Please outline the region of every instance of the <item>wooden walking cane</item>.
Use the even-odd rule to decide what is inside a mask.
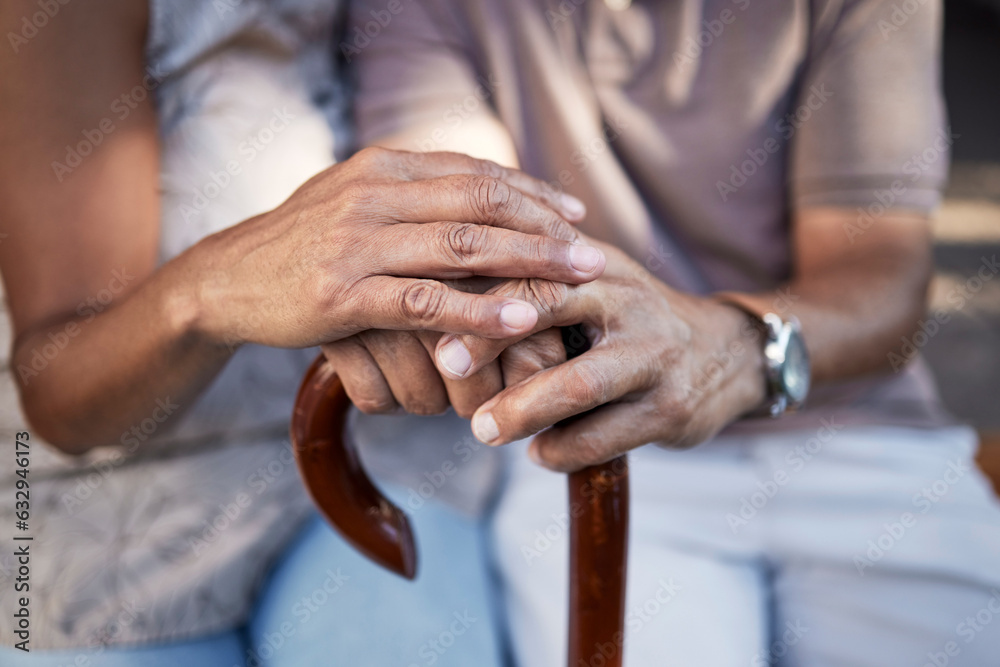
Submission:
[[[319,510],[347,541],[376,563],[410,580],[416,576],[417,556],[413,534],[406,515],[373,485],[360,463],[358,455],[342,435],[350,402],[333,368],[321,356],[309,367],[297,396],[291,426],[291,437],[299,470],[308,491]],[[573,667],[621,667],[624,636],[624,605],[629,496],[627,460],[624,456],[604,464],[569,474],[570,526],[570,597],[568,666]]]

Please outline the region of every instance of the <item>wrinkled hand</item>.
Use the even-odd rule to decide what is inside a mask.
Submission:
[[[565,350],[558,329],[537,332],[500,353],[500,358],[485,365],[476,372],[460,380],[443,377],[434,366],[433,356],[440,334],[435,332],[371,330],[322,346],[323,352],[340,377],[345,389],[355,406],[367,414],[391,414],[401,410],[411,414],[424,415],[440,414],[450,406],[463,418],[471,418],[476,409],[506,386],[521,381],[535,372],[565,360]],[[481,293],[500,282],[495,280],[473,278],[459,281],[448,281],[456,289]]]
[[[584,217],[583,204],[524,174],[463,155],[444,153],[419,154],[368,148],[311,179],[278,208],[214,235],[191,251],[206,254],[196,299],[198,327],[209,339],[233,346],[246,342],[282,347],[307,347],[335,341],[370,329],[472,333],[488,337],[520,336],[534,326],[538,312],[524,301],[501,295],[469,293],[455,289],[440,281],[471,276],[540,277],[574,284],[594,279],[603,271],[604,257],[593,248],[573,243],[579,237],[568,221]]]
[[[353,404],[367,414],[387,414],[402,410],[410,414],[429,415],[442,413],[451,405],[461,417],[471,418],[476,409],[507,386],[519,382],[541,370],[565,361],[565,350],[559,329],[548,329],[534,334],[504,350],[498,359],[486,364],[468,377],[458,380],[442,376],[435,367],[432,358],[440,334],[432,332],[403,332],[380,330],[367,331],[323,347],[324,353],[340,377]]]
[[[728,423],[758,405],[765,396],[759,335],[743,312],[713,301],[672,290],[614,247],[594,243],[603,249],[609,263],[602,277],[588,284],[574,285],[536,279],[509,281],[491,289],[493,293],[529,301],[541,313],[533,331],[582,323],[592,346],[587,352],[560,365],[543,370],[507,388],[478,408],[472,421],[478,439],[496,446],[538,433],[528,451],[537,462],[554,470],[570,471],[611,459],[624,452],[649,442],[679,447],[693,446],[712,436]],[[489,339],[468,335],[447,335],[440,337],[435,358],[441,374],[453,379],[475,374],[519,338]],[[467,356],[472,360],[465,374],[454,373],[442,360]]]

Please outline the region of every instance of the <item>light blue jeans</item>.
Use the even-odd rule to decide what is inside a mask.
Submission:
[[[411,515],[420,558],[418,579],[411,583],[372,564],[349,547],[319,516],[312,518],[272,572],[245,627],[222,634],[190,641],[146,647],[72,651],[19,651],[0,646],[0,665],[7,667],[304,667],[312,665],[340,665],[384,667],[465,667],[469,665],[496,667],[502,664],[500,635],[482,523],[459,516],[445,507],[428,504]],[[399,503],[402,494],[385,489]]]
[[[976,435],[966,428],[921,429],[881,426],[847,426],[831,420],[815,431],[791,431],[755,436],[724,435],[687,452],[645,447],[631,452],[631,516],[624,652],[624,667],[983,667],[1000,665],[1000,504],[973,461]],[[566,664],[568,513],[565,477],[533,466],[519,449],[510,448],[511,470],[493,519],[495,553],[508,610],[513,656],[518,667],[549,667]],[[619,646],[595,644],[590,667],[599,667]]]

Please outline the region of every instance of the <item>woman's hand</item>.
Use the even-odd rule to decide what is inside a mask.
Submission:
[[[454,289],[440,281],[474,276],[537,277],[574,284],[595,279],[604,269],[604,257],[597,249],[578,243],[578,234],[566,220],[579,220],[584,213],[582,204],[521,173],[458,154],[417,154],[370,148],[311,179],[277,209],[222,232],[195,247],[203,273],[195,303],[198,330],[231,347],[246,341],[280,347],[306,347],[338,340],[371,329],[471,333],[493,339],[526,334],[538,320],[534,307],[519,298],[493,294],[475,294]],[[419,346],[416,336],[396,337],[399,348]]]
[[[592,346],[584,354],[538,373],[506,389],[478,408],[473,419],[473,429],[478,439],[496,446],[538,433],[529,451],[538,463],[556,470],[568,471],[609,460],[649,441],[683,448],[701,442],[764,400],[764,384],[759,336],[744,314],[733,308],[670,289],[614,247],[601,245],[609,263],[603,276],[594,282],[575,286],[544,280],[509,281],[493,289],[494,294],[531,301],[541,313],[533,331],[582,323]],[[473,375],[517,340],[445,335],[438,342],[436,361],[442,375],[454,380],[463,377],[449,370],[441,359],[467,354],[472,361],[465,376]]]

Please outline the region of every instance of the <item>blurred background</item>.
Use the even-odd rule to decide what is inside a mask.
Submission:
[[[937,376],[945,402],[954,414],[973,424],[984,437],[980,460],[1000,492],[1000,276],[996,275],[973,294],[978,281],[967,282],[983,267],[983,258],[1000,257],[1000,73],[1000,0],[946,0],[946,24],[944,42],[944,85],[953,132],[961,136],[954,143],[950,184],[935,227],[935,251],[936,273],[931,291],[930,312],[945,312],[951,317],[923,350]],[[969,298],[960,309],[955,306],[961,300],[947,297],[964,288]]]
[[[983,265],[984,258],[1000,257],[1000,130],[997,126],[1000,121],[1000,0],[946,0],[946,23],[944,45],[944,83],[953,132],[959,135],[953,146],[953,161],[950,185],[935,226],[935,257],[937,269],[931,292],[929,313],[944,313],[950,317],[929,340],[923,350],[937,375],[946,403],[953,413],[975,426],[984,437],[980,463],[1000,490],[1000,275],[992,274],[993,280],[969,282]],[[4,297],[0,320],[0,437],[8,438],[25,426],[18,404],[9,365],[10,330]],[[964,289],[962,301],[949,297]]]

